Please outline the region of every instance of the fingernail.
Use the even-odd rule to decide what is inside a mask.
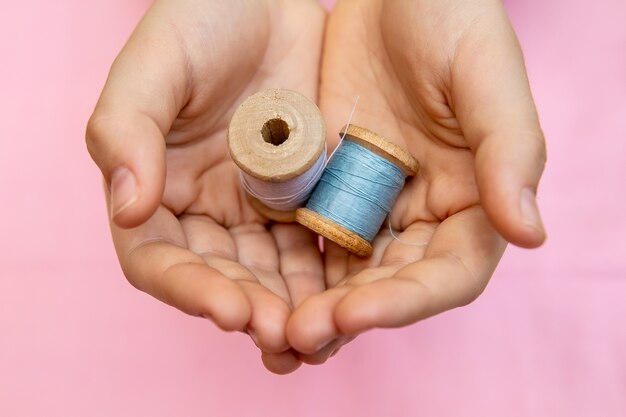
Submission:
[[[543,231],[543,227],[541,219],[538,208],[536,202],[536,196],[533,190],[527,187],[522,190],[521,195],[520,204],[521,208],[521,212],[525,223],[534,228],[540,231]]]
[[[314,351],[318,352],[327,346],[334,341],[334,338],[331,338],[320,343],[316,346],[316,350]]]
[[[111,218],[115,218],[119,214],[136,202],[138,198],[135,177],[129,169],[125,167],[120,167],[114,171],[111,177],[111,194],[110,198],[111,208]]]
[[[342,346],[338,346],[340,347],[335,348],[332,352],[329,357],[334,357],[340,350]]]

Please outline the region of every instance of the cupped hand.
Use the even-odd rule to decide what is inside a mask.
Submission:
[[[315,0],[204,1],[157,0],[145,16],[112,66],[108,80],[87,127],[87,143],[90,154],[102,171],[106,185],[114,244],[124,273],[135,287],[189,314],[209,318],[223,329],[248,332],[262,352],[263,360],[268,369],[280,373],[296,369],[300,362],[285,338],[285,324],[293,307],[309,295],[324,290],[323,268],[316,237],[298,225],[271,225],[251,208],[240,185],[239,171],[230,158],[226,144],[226,130],[235,108],[248,96],[265,88],[273,87],[297,90],[315,101],[318,93],[318,73],[325,14]]]
[[[407,150],[422,164],[418,175],[407,183],[388,218],[398,240],[384,227],[373,243],[373,257],[363,260],[326,241],[325,276],[329,290],[310,297],[295,310],[288,322],[287,339],[306,363],[320,363],[355,336],[371,328],[403,326],[470,302],[483,292],[508,242],[525,247],[539,247],[545,236],[534,196],[545,162],[545,145],[528,83],[520,48],[500,2],[496,0],[409,0],[405,1],[343,0],[337,4],[328,21],[321,78],[320,105],[330,132],[339,132],[357,94],[361,98],[352,123],[371,129]]]

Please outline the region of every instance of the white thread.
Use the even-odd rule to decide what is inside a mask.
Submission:
[[[348,119],[347,123],[346,123],[344,132],[340,139],[340,140],[330,156],[329,156],[328,160],[330,160],[337,150],[343,141],[346,135],[357,106],[358,103],[360,99],[360,95],[356,95],[355,100]]]
[[[411,246],[427,246],[429,242],[430,241],[425,241],[417,243],[415,242],[408,242],[399,238],[393,231],[391,224],[391,221],[388,217],[388,228],[389,232],[393,239],[403,244]]]
[[[252,196],[256,198],[269,208],[282,211],[290,211],[302,206],[307,201],[324,170],[326,157],[326,145],[314,165],[302,174],[287,181],[278,183],[263,181],[241,171],[241,183],[245,190]]]

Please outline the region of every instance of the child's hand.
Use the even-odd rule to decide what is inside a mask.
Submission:
[[[403,243],[394,240],[384,227],[375,241],[372,259],[360,259],[331,243],[326,243],[326,279],[329,291],[311,297],[295,310],[288,323],[287,336],[292,347],[309,355],[300,356],[307,362],[320,363],[354,336],[370,328],[403,326],[473,301],[484,290],[504,250],[506,240],[523,247],[537,247],[546,239],[535,203],[535,191],[545,163],[545,145],[529,88],[520,48],[499,0],[430,0],[347,0],[338,2],[328,21],[319,100],[330,132],[338,132],[357,94],[362,98],[353,123],[369,128],[409,150],[421,164],[421,171],[404,189],[389,219]]]
[[[298,225],[277,225],[267,228],[262,218],[250,207],[240,186],[239,171],[230,158],[226,144],[226,129],[235,107],[246,97],[264,88],[279,87],[297,90],[315,100],[318,92],[318,73],[325,14],[315,0],[277,1],[203,1],[161,0],[152,6],[113,65],[110,75],[87,129],[87,144],[106,181],[113,239],[123,271],[134,286],[189,314],[208,317],[225,330],[248,331],[262,351],[265,365],[274,372],[289,372],[301,364],[285,339],[285,324],[293,307],[309,295],[324,290],[323,269],[316,237]]]

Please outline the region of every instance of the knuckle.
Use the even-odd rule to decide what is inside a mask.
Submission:
[[[488,284],[490,276],[486,276],[472,269],[463,258],[452,252],[447,252],[443,254],[443,255],[459,267],[459,278],[466,281],[459,286],[462,288],[459,298],[458,303],[459,306],[466,306],[477,300],[482,295]]]
[[[473,285],[465,292],[463,297],[460,300],[459,306],[466,306],[472,303],[478,299],[482,294],[486,288],[486,284],[479,285]]]
[[[537,129],[529,134],[529,138],[528,142],[530,142],[531,155],[533,159],[542,170],[546,163],[547,159],[547,148],[545,138],[542,130],[538,126]]]
[[[537,152],[538,152],[537,159],[540,164],[542,170],[542,172],[547,162],[548,157],[547,152],[547,148],[546,143],[542,135],[540,139]]]
[[[102,115],[96,110],[87,123],[85,135],[85,140],[88,151],[93,159],[96,160],[99,152],[101,151],[103,143],[105,142],[107,134],[107,126],[109,123],[111,117],[107,115]]]

